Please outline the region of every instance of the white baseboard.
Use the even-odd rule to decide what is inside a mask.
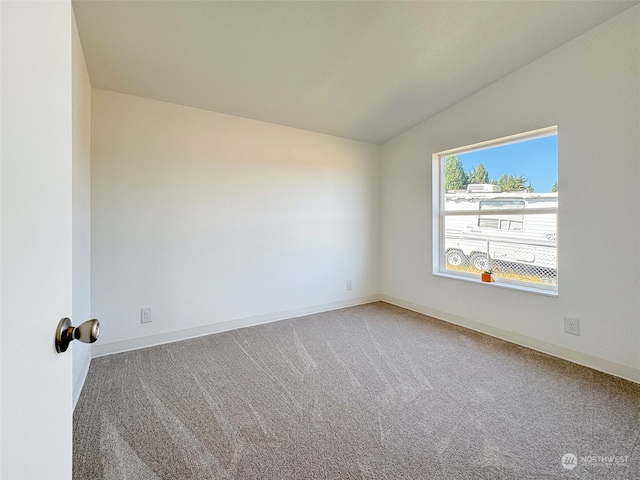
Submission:
[[[261,324],[359,305],[378,301],[382,301],[450,323],[482,333],[547,354],[640,384],[640,369],[635,368],[569,349],[540,340],[515,333],[407,301],[394,297],[382,294],[353,299],[281,312],[277,312],[238,319],[182,330],[104,344],[92,344],[92,358],[169,343]],[[74,408],[89,367],[88,363],[81,380],[74,390]]]
[[[75,410],[76,405],[78,401],[88,373],[91,361],[91,357],[87,355],[87,360],[83,366],[81,371],[77,378],[74,378],[73,391],[73,409]]]
[[[92,358],[118,353],[174,342],[251,326],[328,311],[380,301],[379,294],[347,300],[281,312],[277,312],[221,322],[192,328],[109,343],[92,345]]]
[[[522,335],[444,312],[386,295],[381,295],[379,300],[447,322],[485,334],[575,363],[584,366],[640,384],[640,369],[635,368],[545,342],[540,340]]]

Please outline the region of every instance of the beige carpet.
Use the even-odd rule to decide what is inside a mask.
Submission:
[[[629,382],[383,303],[375,303],[94,359],[74,415],[74,479],[412,479],[640,479],[640,385]],[[578,466],[568,470],[560,462],[567,453],[575,454]]]

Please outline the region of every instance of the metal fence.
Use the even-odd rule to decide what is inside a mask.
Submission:
[[[445,269],[451,271],[459,271],[477,274],[489,269],[493,271],[495,277],[537,284],[557,285],[557,271],[556,248],[555,244],[527,243],[491,239],[475,240],[473,244],[459,239],[454,242],[447,242],[447,249],[445,255]]]

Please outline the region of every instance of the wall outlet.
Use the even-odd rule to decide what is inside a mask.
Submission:
[[[352,280],[347,280],[346,283],[346,290],[348,291],[352,290]]]
[[[567,333],[579,336],[580,334],[580,330],[579,319],[577,318],[572,318],[564,316],[564,331]]]
[[[151,308],[142,308],[141,311],[141,317],[140,319],[141,323],[151,323],[152,321],[151,312]]]

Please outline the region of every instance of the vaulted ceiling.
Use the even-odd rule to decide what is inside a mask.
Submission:
[[[379,144],[384,142],[636,4],[638,1],[551,1],[418,2],[268,1],[74,1],[73,5],[92,87],[94,87]]]

